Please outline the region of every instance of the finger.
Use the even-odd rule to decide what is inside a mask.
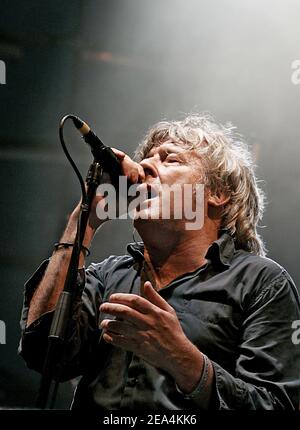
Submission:
[[[109,303],[107,302],[103,303],[100,307],[100,311],[106,314],[113,315],[126,321],[129,321],[134,324],[138,326],[138,327],[145,326],[145,322],[143,319],[144,315],[136,310],[122,304]]]
[[[105,341],[109,343],[112,343],[116,344],[117,339],[121,339],[123,337],[120,335],[118,335],[114,333],[110,332],[104,332],[102,337]]]
[[[154,305],[165,311],[169,312],[173,312],[174,310],[158,293],[153,287],[150,281],[146,281],[144,284],[144,297],[147,299]]]
[[[109,302],[114,303],[119,303],[127,306],[140,312],[144,314],[148,314],[150,312],[154,310],[154,308],[153,304],[149,302],[149,300],[135,294],[117,293],[110,295]]]
[[[143,174],[142,173],[140,169],[140,165],[136,162],[131,159],[128,155],[125,155],[124,159],[122,161],[122,170],[124,175],[128,177],[130,182],[134,184],[138,182],[139,174]]]
[[[123,336],[122,335],[118,335],[110,332],[105,332],[103,335],[103,339],[108,343],[122,348],[128,351],[134,351],[135,347],[136,346],[134,341],[133,340],[129,340]]]
[[[106,332],[112,333],[129,337],[135,337],[137,333],[137,327],[136,327],[130,323],[122,321],[105,319],[101,322],[100,327]]]
[[[142,183],[145,179],[145,172],[143,168],[139,163],[138,165],[138,178],[137,182]]]
[[[114,153],[120,161],[124,159],[126,154],[122,151],[112,147],[113,148],[111,148]]]

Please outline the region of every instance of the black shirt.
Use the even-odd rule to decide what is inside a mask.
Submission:
[[[298,293],[288,273],[274,261],[235,248],[234,241],[229,234],[223,233],[221,237],[211,245],[206,256],[207,264],[190,273],[182,275],[160,290],[159,294],[174,308],[186,335],[212,362],[215,375],[213,393],[210,409],[269,409],[299,409],[300,368],[300,346],[292,343],[292,322],[300,319],[300,307]],[[72,405],[72,409],[136,409],[168,410],[203,408],[202,399],[187,399],[177,389],[175,383],[170,376],[131,353],[104,342],[101,337],[100,322],[108,316],[99,312],[99,305],[115,292],[131,292],[139,295],[143,262],[143,243],[128,244],[129,255],[111,256],[100,263],[92,264],[84,271],[79,271],[78,282],[81,287],[70,326],[66,350],[63,381],[82,374]],[[53,313],[46,314],[25,329],[30,299],[46,268],[48,262],[44,262],[25,286],[25,298],[21,321],[22,335],[20,350],[29,367],[41,371],[47,343],[47,337]]]

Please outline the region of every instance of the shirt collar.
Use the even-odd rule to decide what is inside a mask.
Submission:
[[[231,263],[233,255],[235,251],[235,246],[233,237],[226,230],[222,230],[219,238],[214,242],[212,244],[207,251],[206,258],[211,260],[214,264],[215,261],[225,268],[229,267]]]
[[[132,242],[134,243],[129,243],[127,246],[127,250],[132,257],[133,257],[136,262],[140,262],[144,260],[144,246],[143,242]]]
[[[234,241],[231,235],[225,230],[221,232],[220,237],[214,242],[212,244],[207,251],[206,258],[212,261],[212,263],[216,263],[226,268],[230,266],[233,255],[235,250]],[[143,242],[135,242],[127,244],[127,250],[136,262],[142,262],[144,259],[144,246]]]

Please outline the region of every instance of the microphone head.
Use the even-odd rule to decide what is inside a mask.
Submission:
[[[84,137],[86,135],[90,132],[90,127],[83,121],[78,117],[77,116],[73,116],[72,118],[74,125]]]

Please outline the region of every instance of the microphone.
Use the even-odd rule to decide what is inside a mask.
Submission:
[[[96,162],[99,162],[103,170],[109,174],[113,183],[118,183],[118,179],[122,174],[121,164],[111,148],[103,144],[99,137],[90,129],[89,125],[82,120],[78,116],[73,116],[72,118],[74,125],[82,135],[85,141],[90,147],[93,155]]]

